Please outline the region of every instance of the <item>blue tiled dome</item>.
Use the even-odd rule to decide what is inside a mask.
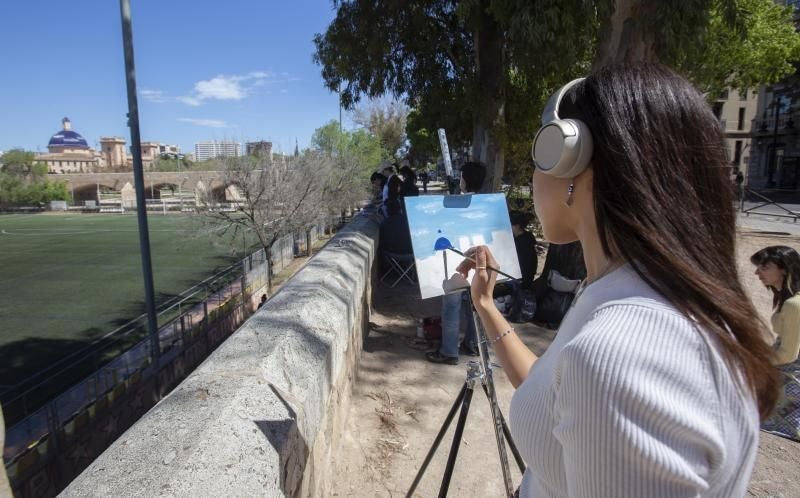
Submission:
[[[69,120],[65,118],[65,128],[53,135],[48,143],[48,147],[58,147],[82,149],[89,149],[89,146],[86,140],[79,133],[66,128],[70,127]]]

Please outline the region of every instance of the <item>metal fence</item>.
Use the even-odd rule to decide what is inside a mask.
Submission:
[[[794,200],[796,203],[800,198],[800,191],[796,189],[764,189],[761,191],[748,187],[739,187],[736,193],[739,200],[739,211],[747,216],[751,214],[775,217],[791,218],[794,223],[800,216],[800,211],[791,209],[793,203],[777,200],[778,199]],[[747,200],[755,205],[745,206]]]

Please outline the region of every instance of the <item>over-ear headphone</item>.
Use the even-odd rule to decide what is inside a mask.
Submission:
[[[574,178],[586,169],[592,156],[593,148],[593,142],[590,130],[583,121],[575,119],[559,119],[558,114],[558,108],[562,99],[571,88],[586,78],[579,78],[566,84],[550,97],[542,115],[542,126],[536,134],[532,145],[531,154],[537,168],[544,173],[561,178]]]

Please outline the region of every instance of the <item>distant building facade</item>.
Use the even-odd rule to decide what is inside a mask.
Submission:
[[[761,87],[752,128],[752,150],[746,176],[747,186],[767,194],[771,199],[785,201],[800,202],[800,116],[798,116],[800,92],[800,73],[796,72],[776,84]],[[795,25],[800,27],[800,4],[797,0],[775,1],[793,7]]]
[[[100,138],[100,149],[96,150],[89,146],[85,138],[73,129],[70,119],[65,117],[62,121],[62,129],[51,137],[48,143],[48,152],[36,154],[36,161],[47,165],[48,172],[52,174],[83,173],[96,172],[106,170],[132,170],[132,157],[128,152],[125,139],[118,137],[108,136]],[[152,169],[155,160],[161,156],[163,149],[168,154],[175,152],[177,157],[180,150],[178,146],[172,145],[163,145],[157,142],[142,142],[141,146],[143,167],[145,170]]]
[[[751,151],[751,135],[752,121],[756,116],[758,105],[758,92],[754,90],[745,90],[739,91],[728,89],[712,105],[712,109],[715,115],[720,121],[720,125],[724,134],[729,162],[733,174],[741,170],[744,174],[748,164]]]
[[[125,146],[126,142],[123,138],[119,137],[100,137],[101,153],[105,167],[115,169],[120,169],[128,167],[128,160]]]
[[[796,74],[779,83],[763,88],[758,103],[757,116],[753,123],[753,150],[747,176],[748,186],[755,189],[800,189],[800,130],[795,124],[796,109],[797,105],[795,101],[800,95],[800,83]]]
[[[38,162],[46,164],[49,173],[70,173],[93,172],[104,165],[101,155],[89,146],[85,138],[72,129],[72,123],[66,116],[62,121],[62,129],[50,137],[48,144],[48,152],[35,156]]]
[[[258,156],[267,158],[271,160],[272,158],[272,142],[268,141],[258,141],[256,142],[250,142],[246,143],[246,155],[251,156]]]
[[[175,159],[181,157],[180,147],[177,145],[159,144],[158,155],[161,156],[166,156],[170,158]]]
[[[105,168],[115,170],[123,169],[127,170],[132,169],[133,161],[132,157],[128,152],[125,139],[118,137],[101,137],[100,141],[101,147],[101,154]],[[143,168],[145,170],[149,170],[153,168],[154,163],[161,155],[162,144],[155,142],[141,142],[141,153]]]
[[[206,141],[195,144],[195,161],[202,161],[218,157],[241,157],[241,143],[232,141]]]

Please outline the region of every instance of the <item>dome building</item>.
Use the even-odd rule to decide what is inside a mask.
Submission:
[[[38,155],[37,160],[47,164],[49,173],[72,173],[91,172],[101,166],[101,156],[89,146],[85,138],[72,129],[71,121],[65,117],[62,121],[62,129],[51,137],[48,144],[48,153]]]

